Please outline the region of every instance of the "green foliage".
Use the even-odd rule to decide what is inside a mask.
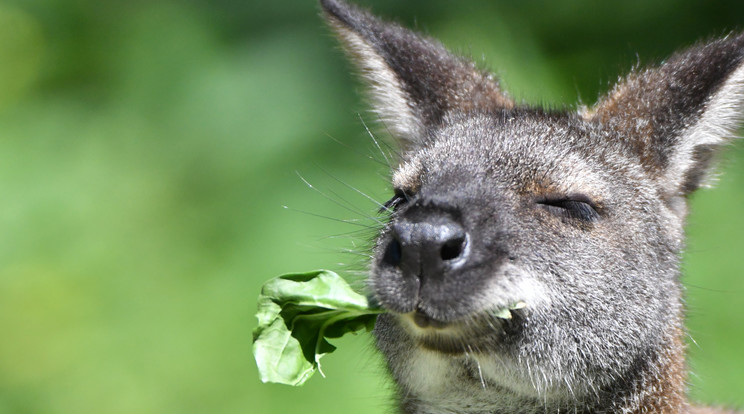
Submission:
[[[295,269],[329,268],[361,271],[380,207],[336,181],[335,177],[380,201],[388,198],[385,161],[366,134],[357,113],[372,127],[375,118],[367,114],[341,52],[320,20],[315,0],[181,1],[7,0],[0,2],[0,328],[0,413],[244,413],[367,414],[389,412],[391,394],[368,334],[334,339],[339,349],[322,363],[326,375],[297,388],[261,383],[250,351],[257,294],[266,278]],[[634,0],[624,2],[568,1],[357,1],[421,30],[498,71],[511,94],[529,101],[558,107],[581,98],[589,104],[635,62],[647,63],[664,57],[681,46],[741,26],[744,4],[738,1]],[[740,142],[729,154],[717,188],[694,196],[685,264],[692,343],[692,394],[703,401],[743,405],[744,323],[740,294],[744,289],[741,253],[744,249],[744,153]],[[296,171],[331,198],[340,199],[338,205],[303,184]]]
[[[370,307],[367,298],[357,293],[336,273],[326,270],[321,270],[304,273],[283,275],[264,283],[258,302],[258,326],[254,332],[254,355],[262,381],[298,386],[304,384],[316,370],[320,370],[320,358],[336,349],[326,338],[339,338],[345,334],[372,330],[377,316],[383,310]]]

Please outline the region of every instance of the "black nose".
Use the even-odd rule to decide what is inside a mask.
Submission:
[[[412,275],[421,278],[434,278],[441,277],[446,271],[454,269],[462,265],[467,259],[469,250],[467,234],[462,225],[447,215],[436,214],[420,216],[415,218],[402,218],[392,225],[392,238],[387,247],[382,262],[390,266],[399,267],[405,275]]]

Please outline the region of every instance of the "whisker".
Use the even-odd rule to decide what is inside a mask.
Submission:
[[[347,239],[352,241],[361,239],[368,240],[378,233],[379,229],[375,227],[370,229],[360,229],[347,232],[329,235],[320,237],[319,241],[320,240]]]
[[[481,385],[484,390],[487,388],[483,375],[480,362],[477,358],[470,356],[466,353],[476,364],[477,369]],[[473,353],[472,347],[468,344],[467,347],[470,353]]]
[[[351,203],[345,199],[336,192],[329,189],[328,192],[344,203],[348,206],[348,210],[353,212],[366,219],[373,221],[378,224],[382,226],[384,224],[378,218],[374,217],[359,209],[358,209]]]
[[[394,155],[396,159],[401,159],[401,155],[399,151],[395,148],[390,145],[386,142],[383,142],[383,145]],[[382,118],[378,116],[378,119],[385,129],[387,133],[390,137],[395,137],[395,136],[390,130],[387,124]]]
[[[386,211],[390,212],[391,210],[383,204],[378,201],[371,196],[362,191],[355,187],[347,183],[339,178],[328,172],[321,167],[320,169],[336,181],[366,198],[377,206]]]
[[[686,335],[697,348],[701,348],[700,347],[698,343],[694,338],[691,333],[688,332]]]
[[[352,146],[345,143],[339,140],[328,133],[324,134],[332,140],[338,144],[343,146],[351,151],[358,156],[368,159],[378,164],[389,168],[390,167],[389,163],[384,162],[367,153],[362,152],[358,150]]]
[[[371,138],[375,145],[378,149],[383,157],[389,169],[393,169],[392,163],[390,161],[386,153],[382,149],[378,141],[374,136],[374,135],[368,127],[365,122],[361,114],[357,114],[360,120],[366,131]]]
[[[351,249],[341,249],[341,252],[347,254],[353,255],[365,258],[366,259],[372,259],[374,256],[367,253],[362,252]]]
[[[378,224],[382,225],[383,223],[377,219],[365,215],[364,213],[352,208],[336,199],[335,199],[317,188],[307,181],[300,173],[296,171],[296,175],[310,188],[317,192],[322,196],[328,200],[342,208],[355,214],[366,218],[374,221]],[[337,197],[343,200],[343,198],[339,197],[337,193],[332,193]]]
[[[376,231],[377,228],[367,224],[357,222],[356,219],[340,219],[311,212],[290,207],[285,205],[286,206],[281,206],[285,209],[304,214],[333,221],[351,225],[362,227],[366,229]]]

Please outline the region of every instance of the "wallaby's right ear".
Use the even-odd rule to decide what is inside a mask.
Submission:
[[[514,105],[499,89],[497,82],[489,75],[478,70],[473,63],[451,54],[437,41],[424,37],[395,24],[381,21],[365,10],[338,0],[320,0],[326,19],[335,30],[369,84],[375,110],[394,134],[406,144],[417,144],[425,140],[432,128],[439,126],[447,112],[487,111],[502,108],[509,108]]]

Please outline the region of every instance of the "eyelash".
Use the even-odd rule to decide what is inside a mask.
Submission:
[[[560,217],[570,219],[580,220],[584,222],[594,222],[600,219],[600,215],[596,205],[589,197],[579,194],[565,197],[545,197],[538,200],[537,204],[553,214]]]
[[[406,203],[410,197],[410,196],[403,191],[395,190],[394,196],[382,205],[379,212],[393,212],[397,210],[397,208]]]

